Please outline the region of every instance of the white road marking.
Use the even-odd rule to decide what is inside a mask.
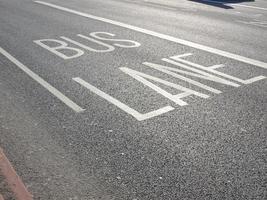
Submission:
[[[113,46],[106,44],[102,42],[89,37],[83,36],[85,35],[77,34],[79,35],[76,35],[80,37],[96,43],[99,45],[102,45],[108,48],[104,50],[98,50],[90,47],[79,42],[73,40],[69,38],[63,36],[59,37],[61,38],[80,47],[93,52],[98,52],[100,53],[105,52],[109,52],[114,50],[115,48]]]
[[[102,91],[90,84],[82,79],[78,77],[72,79],[91,91],[92,92],[98,95],[106,100],[119,108],[125,112],[131,115],[139,121],[140,121],[155,117],[168,112],[174,110],[174,108],[170,106],[166,106],[157,110],[152,111],[144,114],[140,113],[137,111],[131,108],[125,104],[116,99]]]
[[[186,77],[178,74],[180,72],[180,74],[182,70],[181,70],[174,68],[169,67],[157,64],[148,62],[144,62],[143,64],[147,66],[160,71],[167,74],[172,76],[181,80],[183,80],[187,82],[192,84],[209,91],[218,94],[222,93],[221,91],[214,88],[208,86],[199,82]],[[174,73],[174,72],[178,72],[178,73]]]
[[[176,10],[178,9],[174,8],[162,5],[147,1],[138,2],[138,1],[127,0],[123,0],[123,1],[131,3],[140,4],[148,5],[151,6],[155,7],[162,8],[170,10]]]
[[[60,40],[50,39],[43,39],[39,40],[34,40],[33,42],[44,48],[60,57],[66,60],[66,59],[70,59],[79,57],[84,54],[84,51],[81,50],[73,47],[67,46],[69,45],[65,42]],[[67,50],[66,49],[70,51],[74,51],[76,53],[72,55],[66,55],[63,53],[59,51],[61,50],[65,50],[63,49]],[[51,42],[57,43],[60,45],[58,46],[51,47],[43,43],[44,42],[48,42],[46,41]]]
[[[246,80],[241,79],[224,73],[216,70],[212,68],[203,66],[189,61],[187,60],[181,59],[184,57],[191,56],[188,54],[183,54],[181,55],[169,57],[177,61],[194,67],[203,70],[213,73],[226,78],[231,79],[238,82],[245,84],[250,84],[252,83],[266,78],[266,77],[261,75],[261,76],[254,77]],[[168,62],[169,62],[168,59],[162,59],[164,60]],[[185,66],[178,65],[180,66],[185,68]],[[176,63],[170,62],[171,63],[175,64]],[[204,73],[200,71],[198,71],[201,73]],[[193,70],[197,70],[195,69],[190,69]]]
[[[90,36],[100,40],[106,41],[110,41],[115,42],[117,43],[113,43],[113,45],[118,47],[125,48],[133,48],[141,46],[141,44],[135,41],[131,40],[122,39],[110,38],[110,35],[112,37],[116,36],[114,35],[116,34],[105,32],[92,32],[91,31]],[[131,43],[131,45],[126,45],[124,44],[126,43]],[[108,35],[109,37],[103,37],[103,35]],[[119,44],[121,43],[119,42],[125,43],[123,44]]]
[[[240,85],[231,81],[229,81],[218,76],[212,75],[214,74],[208,73],[206,72],[183,64],[166,58],[163,58],[162,60],[173,65],[175,65],[188,70],[190,71],[184,71],[176,69],[171,70],[174,71],[176,71],[182,73],[182,74],[186,74],[194,77],[198,77],[198,78],[211,81],[227,85],[235,87],[239,87]],[[175,56],[173,56],[169,58],[175,58]],[[197,73],[188,72],[191,71],[195,72]]]
[[[217,64],[219,65],[215,65],[208,67],[211,69],[216,69],[221,68],[226,66],[223,64]]]
[[[51,93],[68,106],[76,112],[79,113],[84,111],[85,109],[82,108],[75,103],[59,91],[43,79],[38,75],[32,71],[27,67],[19,61],[6,51],[2,48],[0,46],[0,53],[8,59],[33,79],[41,85]]]
[[[185,87],[164,80],[147,74],[130,69],[125,67],[122,67],[119,69],[133,78],[139,81],[148,87],[149,87],[158,93],[174,102],[179,105],[182,106],[188,105],[187,103],[179,98],[178,99],[176,95],[173,95],[149,81],[146,79],[154,80],[152,81],[158,82],[167,86],[170,87],[174,88],[180,91],[184,91],[181,93],[185,93],[187,95],[182,95],[183,97],[187,96],[194,95],[198,96],[202,98],[209,98],[209,95],[204,94]]]
[[[203,2],[207,2],[220,4],[229,5],[235,7],[243,7],[248,8],[262,10],[266,10],[267,12],[267,8],[254,6],[247,5],[241,4],[236,4],[223,2],[210,0],[202,0]]]
[[[267,28],[267,23],[265,22],[257,22],[253,21],[249,22],[247,21],[235,20],[238,22],[245,24],[256,26],[260,27]]]
[[[143,4],[145,5],[149,5],[155,7],[162,8],[170,10],[174,10],[174,11],[178,9],[167,6],[162,5],[147,1],[144,1]]]
[[[267,69],[267,63],[253,59],[242,56],[217,49],[203,45],[188,41],[171,36],[160,33],[145,29],[135,26],[124,23],[109,19],[81,12],[68,8],[60,6],[55,4],[49,3],[42,1],[33,1],[36,3],[44,5],[60,10],[67,12],[84,17],[100,21],[111,24],[129,29],[149,35],[163,39],[177,43],[198,49],[215,54],[229,58],[242,62],[256,66],[266,69]]]
[[[132,48],[139,47],[141,44],[137,42],[130,40],[121,39],[113,38],[107,38],[102,35],[107,35],[113,37],[116,35],[111,33],[105,32],[91,32],[89,37],[81,34],[77,34],[77,36],[86,40],[91,41],[88,43],[94,43],[98,45],[96,46],[101,46],[100,49],[96,49],[82,43],[74,40],[70,38],[64,36],[60,36],[60,38],[64,40],[52,39],[46,39],[34,40],[33,42],[49,51],[54,54],[66,60],[67,59],[71,59],[79,57],[83,55],[85,50],[91,51],[92,52],[101,53],[110,52],[115,50],[115,45],[116,47],[125,48]],[[67,50],[73,52],[72,55],[65,55],[63,50]],[[84,49],[80,49],[76,48],[70,46],[70,44],[66,43],[66,41],[82,48]],[[49,46],[49,43],[47,45],[47,42],[54,43],[59,44],[56,46]],[[103,42],[101,41],[112,41],[114,46]],[[130,45],[125,45],[130,42]]]

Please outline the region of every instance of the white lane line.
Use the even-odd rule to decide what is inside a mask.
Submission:
[[[267,25],[265,21],[265,23],[263,22],[252,22],[254,21],[250,22],[238,20],[235,21],[245,24],[256,26],[260,27],[267,28]]]
[[[229,5],[235,7],[235,6],[238,7],[242,7],[254,9],[263,10],[267,11],[267,8],[254,6],[247,5],[241,4],[236,4],[223,2],[210,0],[202,0],[203,2],[207,2],[220,4]]]
[[[157,110],[152,111],[144,114],[140,113],[132,108],[123,103],[118,100],[95,87],[82,79],[78,77],[72,79],[91,91],[92,92],[98,95],[107,101],[111,103],[119,108],[125,112],[131,115],[139,121],[142,121],[151,118],[155,117],[168,112],[174,110],[174,108],[170,106],[166,106],[161,108]]]
[[[155,7],[162,8],[170,10],[174,10],[174,11],[178,9],[174,8],[162,5],[147,1],[144,1],[143,4],[146,5],[152,6]]]
[[[224,67],[226,66],[223,64],[217,64],[219,65],[215,65],[208,67],[211,69],[215,69],[213,70]]]
[[[267,63],[253,59],[242,56],[224,51],[203,45],[188,41],[171,36],[141,28],[135,26],[120,22],[105,18],[100,17],[85,13],[81,12],[68,8],[49,3],[42,1],[33,1],[36,3],[48,6],[60,10],[74,14],[84,17],[100,21],[111,24],[129,29],[149,35],[163,39],[191,47],[198,49],[215,54],[229,58],[242,62],[256,66],[266,69],[267,69]]]
[[[76,112],[79,113],[84,111],[85,109],[82,108],[75,103],[59,91],[43,79],[38,75],[32,71],[27,67],[19,61],[6,51],[2,48],[0,46],[0,53],[8,59],[33,79],[41,85],[51,93],[68,106]]]
[[[137,4],[141,5],[140,4],[151,6],[158,8],[162,8],[170,10],[176,10],[178,9],[174,8],[162,5],[147,1],[136,1],[128,0],[124,0],[122,1],[132,3]]]

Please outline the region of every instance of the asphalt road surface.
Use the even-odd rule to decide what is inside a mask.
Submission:
[[[209,1],[165,0],[63,0],[0,0],[0,145],[5,151],[20,176],[35,199],[76,200],[128,200],[241,199],[266,199],[266,156],[267,66],[267,2],[263,0],[252,2],[216,3]]]

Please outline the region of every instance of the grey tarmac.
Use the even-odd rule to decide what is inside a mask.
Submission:
[[[0,144],[19,175],[35,199],[76,200],[138,200],[217,199],[266,199],[266,158],[267,56],[267,1],[261,1],[224,4],[212,4],[205,1],[144,0],[45,0],[41,1],[23,0],[0,0]]]

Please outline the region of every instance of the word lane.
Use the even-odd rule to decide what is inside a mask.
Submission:
[[[219,71],[216,69],[227,66],[221,64],[210,66],[205,66],[189,61],[183,58],[193,55],[190,52],[185,54],[179,55],[161,59],[167,64],[165,65],[149,62],[141,63],[145,66],[169,75],[173,77],[191,84],[207,91],[207,93],[200,92],[160,78],[131,69],[127,67],[118,68],[127,75],[143,84],[169,100],[179,106],[185,106],[189,104],[183,98],[193,95],[205,99],[210,97],[209,93],[219,94],[223,91],[213,87],[199,82],[199,78],[212,83],[210,84],[216,83],[236,88],[242,85],[250,84],[265,79],[266,77],[262,75],[246,79],[245,80]],[[79,77],[73,78],[73,79],[73,80],[109,102],[113,104],[125,112],[131,115],[136,119],[140,121],[155,117],[173,110],[175,109],[170,104],[156,110],[143,114],[139,112],[92,85]],[[178,90],[177,94],[172,94],[155,84],[155,82]]]

